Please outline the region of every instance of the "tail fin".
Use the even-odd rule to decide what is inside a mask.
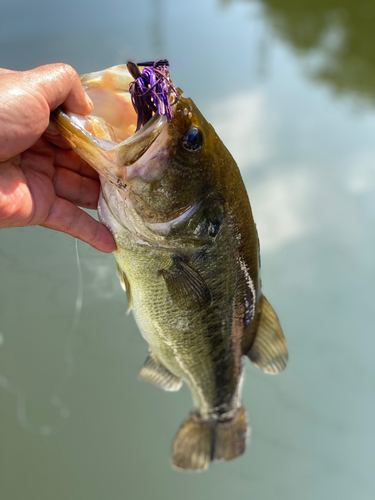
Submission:
[[[191,414],[183,423],[174,441],[171,462],[174,467],[181,469],[196,471],[201,471],[207,469],[213,460],[224,461],[233,459],[241,455],[245,450],[247,437],[249,433],[247,424],[246,413],[242,405],[232,418],[224,421],[210,420],[206,420],[200,419],[196,414]]]
[[[246,441],[249,434],[249,429],[247,423],[246,413],[242,404],[232,419],[226,421],[218,422],[216,426],[216,432],[213,456],[214,460],[223,461],[234,459],[244,453],[246,446]]]

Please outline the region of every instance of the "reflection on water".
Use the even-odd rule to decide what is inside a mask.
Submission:
[[[375,98],[375,32],[374,28],[375,16],[375,2],[366,0],[306,0],[299,2],[295,0],[260,0],[263,7],[263,13],[271,27],[274,34],[293,48],[297,55],[305,59],[306,69],[310,76],[318,81],[326,83],[335,92],[341,94],[350,93],[369,100],[374,104]],[[225,4],[229,4],[237,0],[220,0]]]
[[[28,402],[34,398],[29,395],[21,388],[10,382],[6,376],[0,372],[0,387],[16,397],[17,417],[18,421],[24,430],[33,434],[50,435],[62,430],[66,419],[69,417],[70,413],[69,409],[60,397],[65,387],[67,382],[74,373],[75,365],[75,360],[73,354],[74,344],[80,321],[83,302],[83,280],[82,271],[78,248],[78,240],[75,240],[76,250],[77,272],[77,290],[73,316],[71,325],[67,332],[63,348],[63,357],[65,366],[61,373],[55,386],[52,390],[49,400],[50,405],[54,408],[54,423],[35,424],[29,419]],[[0,333],[0,348],[5,341],[5,337]]]

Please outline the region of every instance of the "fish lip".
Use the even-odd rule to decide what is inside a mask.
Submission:
[[[120,143],[97,136],[86,128],[87,117],[66,111],[60,106],[52,114],[52,118],[61,133],[65,137],[72,148],[97,171],[101,178],[120,189],[126,184],[130,171],[139,163],[143,156],[149,154],[148,152],[152,146],[159,147],[155,143],[161,134],[166,137],[165,133],[168,122],[167,117],[156,113],[140,130]]]
[[[94,144],[101,149],[106,151],[131,148],[139,142],[149,137],[150,141],[147,147],[144,148],[144,153],[147,150],[162,131],[168,121],[165,115],[161,115],[156,112],[147,123],[132,135],[126,139],[118,143],[111,140],[102,138],[87,130],[85,126],[86,119],[91,115],[100,118],[100,115],[95,115],[95,111],[85,116],[80,115],[65,110],[61,106],[52,113],[52,116],[58,127],[63,127],[58,118],[61,115],[67,123],[68,121],[76,131],[83,135]]]
[[[133,164],[142,157],[158,137],[167,124],[168,121],[166,116],[155,113],[152,117],[143,127],[128,138],[115,146],[117,160],[120,166],[125,167]]]

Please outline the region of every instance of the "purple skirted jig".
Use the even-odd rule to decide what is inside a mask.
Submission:
[[[147,63],[139,63],[140,66],[146,66],[141,74],[138,65],[129,61],[127,65],[129,71],[135,80],[130,85],[129,89],[133,105],[138,117],[137,124],[137,131],[150,120],[154,113],[167,116],[168,123],[172,117],[172,111],[170,101],[170,89],[175,95],[178,100],[179,94],[169,77],[169,73],[167,67],[169,64],[167,60]]]

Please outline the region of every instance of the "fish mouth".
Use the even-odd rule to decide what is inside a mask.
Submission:
[[[118,184],[125,181],[127,168],[135,164],[148,150],[156,141],[168,123],[167,116],[156,113],[136,132],[138,116],[134,109],[129,89],[132,78],[125,64],[99,72],[83,75],[81,80],[85,90],[93,102],[95,108],[89,115],[83,116],[68,112],[59,107],[53,114],[53,118],[60,131],[74,150],[82,157],[101,175],[112,183]]]
[[[167,119],[165,115],[155,114],[143,127],[127,139],[116,146],[116,153],[119,164],[124,167],[134,165],[146,152],[158,137],[167,124]]]

